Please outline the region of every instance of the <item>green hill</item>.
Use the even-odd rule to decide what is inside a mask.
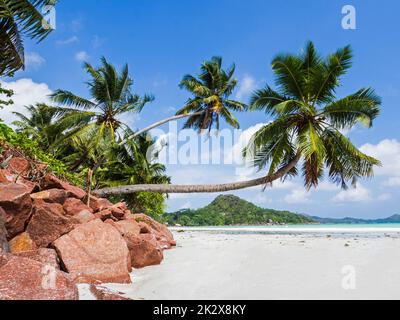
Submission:
[[[179,224],[183,226],[212,226],[235,225],[266,225],[270,223],[279,224],[291,224],[314,223],[316,222],[309,217],[297,214],[287,211],[279,211],[271,209],[267,209],[261,208],[251,203],[233,195],[222,195],[217,197],[214,201],[205,207],[197,210],[185,209],[172,213],[168,213],[163,216],[163,220],[171,225]]]

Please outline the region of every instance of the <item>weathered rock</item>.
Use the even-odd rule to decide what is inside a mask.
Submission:
[[[154,235],[152,234],[141,234],[136,236],[124,236],[125,241],[127,242],[128,248],[130,252],[131,260],[132,267],[137,268],[142,268],[147,266],[156,265],[160,264],[163,259],[163,253]]]
[[[9,242],[10,248],[11,253],[15,254],[23,252],[32,251],[37,249],[36,245],[33,241],[30,236],[27,232],[24,232],[15,237]]]
[[[18,234],[24,231],[25,225],[30,217],[32,208],[32,203],[29,192],[25,186],[23,185],[11,183],[12,184],[4,184],[0,185],[0,205],[4,210],[2,213],[6,228],[8,232],[8,239],[12,238]]]
[[[156,239],[163,249],[167,249],[171,247],[172,245],[176,245],[176,242],[175,242],[172,234],[166,226],[158,222],[146,215],[142,214],[134,214],[133,217],[138,223],[142,222],[148,225],[150,228],[151,233],[155,235]],[[143,228],[143,224],[142,227],[140,228]]]
[[[91,213],[93,213],[93,210],[82,202],[81,200],[74,198],[68,198],[65,202],[63,206],[64,209],[66,214],[69,215],[74,216],[78,214],[83,211],[87,211]]]
[[[138,224],[140,228],[140,233],[142,234],[146,234],[151,233],[151,229],[149,225],[144,222],[139,222]]]
[[[14,176],[9,170],[5,169],[0,169],[0,183],[3,184],[13,183],[15,178],[14,177]]]
[[[46,248],[40,248],[37,250],[22,252],[21,252],[15,255],[17,256],[27,258],[40,262],[44,264],[55,268],[56,269],[60,269],[58,258],[56,251],[54,249]]]
[[[67,191],[69,196],[79,199],[83,199],[86,195],[85,191],[77,187],[73,186],[66,182],[61,180],[56,177],[52,175],[49,174],[45,176],[43,184],[43,189],[53,189],[51,188],[59,189],[63,189]]]
[[[117,219],[112,215],[112,211],[110,209],[106,209],[104,210],[103,210],[94,214],[95,218],[100,220],[105,221],[109,219],[114,220],[112,221],[116,221],[119,219]]]
[[[130,283],[129,268],[130,257],[126,243],[122,237],[116,229],[110,225],[104,223],[97,218],[96,220],[77,226],[74,230],[58,239],[53,244],[56,249],[66,271],[70,273],[74,280],[81,283]]]
[[[0,269],[7,263],[8,263],[11,258],[13,257],[12,254],[0,250]]]
[[[63,207],[66,214],[70,216],[73,216],[75,220],[79,223],[85,223],[93,220],[96,219],[91,208],[85,205],[81,200],[74,198],[68,198],[65,202]]]
[[[25,175],[29,172],[30,168],[30,164],[28,160],[24,158],[18,157],[13,157],[8,164],[7,169],[13,173],[20,175]]]
[[[90,198],[89,205],[93,210],[95,213],[98,212],[106,210],[114,206],[113,205],[109,200],[108,200],[104,198],[99,198],[92,196]]]
[[[4,210],[0,207],[0,252],[9,252],[10,250],[9,245],[7,239],[7,231],[5,227],[3,218],[5,215],[5,214]]]
[[[112,220],[107,220],[106,223],[110,223],[112,225],[119,231],[122,236],[134,237],[139,235],[140,233],[140,228],[138,223],[134,220],[124,220],[115,222]]]
[[[55,203],[64,204],[68,196],[68,192],[62,189],[50,189],[48,190],[47,190],[36,193],[31,194],[32,201],[33,200],[39,200],[39,199],[49,203]]]
[[[95,296],[97,300],[109,300],[107,301],[114,300],[134,300],[123,296],[123,292],[114,292],[107,288],[93,285],[91,285],[90,288],[91,293]]]
[[[65,215],[63,208],[63,206],[57,203],[47,203],[42,200],[35,200],[32,218],[29,222],[26,231],[34,242],[39,247],[46,247],[61,236],[71,231],[77,223],[73,218]]]
[[[112,214],[116,219],[121,220],[123,219],[125,215],[125,211],[117,207],[114,206],[110,208]]]
[[[66,273],[34,260],[26,258],[13,256],[0,268],[0,300],[79,300],[77,287]]]

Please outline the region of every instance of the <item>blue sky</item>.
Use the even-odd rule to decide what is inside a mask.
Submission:
[[[354,66],[344,78],[338,96],[352,93],[362,87],[372,86],[383,99],[382,114],[372,129],[355,128],[348,136],[365,151],[381,159],[385,166],[377,170],[375,178],[370,181],[361,181],[357,189],[343,192],[327,183],[317,190],[305,191],[299,179],[276,185],[262,193],[259,187],[233,193],[262,206],[324,216],[384,217],[400,212],[399,202],[400,188],[400,143],[399,128],[400,67],[399,2],[370,0],[356,1],[341,1],[293,0],[289,1],[241,0],[168,1],[156,0],[115,1],[107,0],[61,0],[56,10],[57,28],[50,37],[38,45],[28,41],[26,45],[27,59],[27,70],[17,73],[14,79],[3,79],[17,92],[15,108],[19,109],[25,104],[46,100],[45,95],[60,87],[87,96],[86,76],[82,69],[82,60],[97,64],[103,55],[118,67],[127,62],[135,82],[134,89],[138,94],[153,93],[157,99],[140,114],[123,119],[136,128],[141,128],[159,119],[173,114],[188,99],[188,94],[177,86],[184,74],[198,72],[201,62],[215,55],[222,55],[226,67],[234,62],[237,68],[236,74],[239,84],[236,96],[247,103],[252,90],[262,87],[267,82],[272,84],[271,59],[279,52],[299,53],[307,40],[312,40],[321,53],[326,54],[350,43],[355,53]],[[226,182],[236,179],[234,166],[214,165],[182,166],[168,165],[168,173],[175,183],[203,183]],[[214,195],[173,196],[168,200],[169,210],[202,206],[214,199]],[[342,6],[352,4],[357,10],[357,30],[344,30],[341,25]],[[243,131],[271,120],[261,113],[237,114]],[[9,122],[13,119],[4,109],[0,116]]]

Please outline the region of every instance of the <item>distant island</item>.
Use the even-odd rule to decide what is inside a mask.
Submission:
[[[252,203],[233,195],[220,195],[208,205],[202,208],[194,210],[192,209],[184,209],[171,213],[167,213],[162,216],[162,220],[170,225],[193,226],[224,226],[247,225],[273,225],[296,224],[366,224],[389,223],[400,223],[400,215],[398,214],[392,216],[384,219],[363,219],[347,217],[345,218],[323,218],[309,215],[263,208],[259,207]]]
[[[196,210],[187,209],[183,209],[173,213],[165,213],[162,219],[170,225],[195,226],[252,225],[267,225],[290,224],[299,224],[316,223],[316,221],[310,217],[288,211],[281,211],[270,209],[260,208],[252,203],[233,195],[220,195],[207,206]]]

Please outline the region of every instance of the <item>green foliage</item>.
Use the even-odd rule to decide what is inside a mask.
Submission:
[[[43,163],[47,165],[54,174],[61,178],[67,179],[69,181],[77,185],[82,185],[82,179],[77,175],[71,174],[67,166],[61,161],[56,159],[51,155],[47,153],[40,149],[37,142],[29,138],[23,134],[15,133],[11,128],[4,124],[5,123],[0,122],[0,145],[7,144],[17,149],[22,152],[25,156]]]
[[[5,96],[5,97],[7,100],[0,99],[0,109],[1,109],[5,106],[12,105],[13,103],[12,99],[11,98],[14,93],[12,90],[6,89],[1,86],[1,83],[0,85],[0,96]]]
[[[370,128],[380,111],[381,100],[371,88],[363,88],[355,93],[341,99],[336,99],[336,92],[341,78],[351,66],[352,56],[352,49],[348,46],[343,48],[325,58],[320,57],[313,44],[309,42],[301,55],[280,54],[273,59],[272,66],[275,76],[276,91],[267,85],[264,89],[259,90],[254,93],[251,100],[250,110],[260,110],[273,117],[273,121],[261,128],[252,138],[248,146],[244,151],[244,155],[253,159],[254,166],[261,170],[269,166],[268,175],[272,175],[278,170],[286,166],[294,160],[300,158],[303,163],[301,170],[306,188],[317,187],[327,170],[331,180],[345,189],[350,181],[354,185],[359,178],[372,176],[374,167],[381,164],[378,160],[368,156],[357,149],[348,138],[343,135],[340,130],[353,128],[356,124],[363,124]],[[299,171],[295,166],[284,178],[298,175]]]
[[[233,195],[221,195],[215,199],[212,203],[205,207],[197,210],[184,209],[177,212],[163,215],[163,221],[167,222],[171,225],[179,224],[185,226],[212,226],[235,225],[266,225],[272,221],[275,223],[293,224],[312,223],[315,221],[305,216],[286,211],[280,211],[269,209],[264,209]]]
[[[57,2],[54,0],[0,0],[0,48],[1,52],[0,71],[0,76],[10,76],[17,70],[24,68],[24,55],[23,36],[40,41],[49,35],[52,30],[43,26],[43,17],[40,10],[47,5],[53,5]]]

